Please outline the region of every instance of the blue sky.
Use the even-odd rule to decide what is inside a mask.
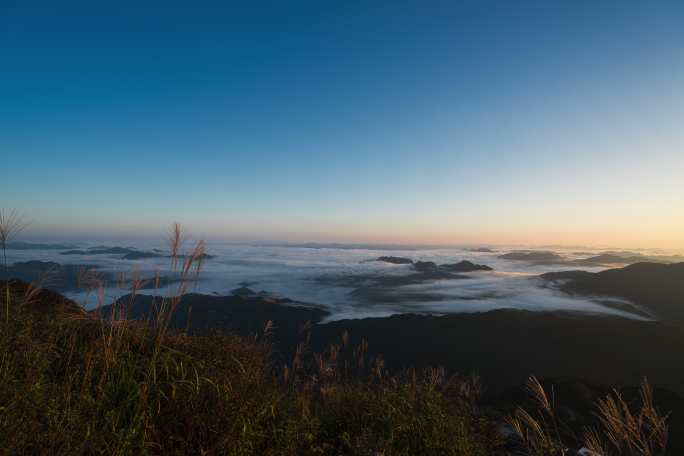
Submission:
[[[684,248],[684,2],[616,2],[328,2],[295,3],[161,2],[0,2],[0,149],[3,160],[0,206],[20,208],[32,221],[31,236],[153,235],[177,219],[201,235],[237,240],[445,243],[559,243]]]

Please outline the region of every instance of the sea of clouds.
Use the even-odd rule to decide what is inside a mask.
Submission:
[[[527,309],[535,311],[566,310],[590,313],[606,313],[634,317],[629,314],[603,305],[597,300],[566,295],[545,284],[538,276],[546,272],[576,269],[560,264],[536,264],[502,259],[497,256],[514,249],[497,248],[495,253],[477,252],[469,248],[396,248],[337,246],[320,247],[276,245],[247,245],[215,242],[208,244],[208,252],[216,257],[204,262],[201,279],[191,290],[196,293],[227,295],[234,289],[245,285],[256,292],[264,291],[301,302],[322,306],[332,313],[328,320],[386,316],[399,313],[443,314],[465,312],[479,312],[503,308]],[[365,299],[352,295],[353,287],[341,286],[318,280],[322,276],[328,277],[361,276],[369,274],[409,275],[413,272],[411,265],[399,265],[370,261],[384,255],[399,256],[442,264],[467,260],[492,267],[495,271],[468,273],[469,279],[439,280],[419,284],[399,286],[386,290],[387,300]],[[52,261],[63,264],[79,264],[96,265],[104,271],[114,271],[151,277],[158,271],[163,275],[171,267],[169,258],[155,258],[139,260],[122,260],[119,255],[62,255],[59,250],[9,250],[8,262],[32,260]],[[583,248],[548,248],[570,260],[598,254],[599,250]],[[94,293],[74,292],[66,294],[89,309],[98,303]],[[105,305],[128,293],[128,289],[108,284],[105,293]],[[143,250],[165,247],[162,243],[125,241],[106,245],[130,246]],[[175,284],[160,291],[166,295],[176,291]],[[589,271],[599,271],[604,268],[583,268]],[[81,243],[82,249],[89,246]]]

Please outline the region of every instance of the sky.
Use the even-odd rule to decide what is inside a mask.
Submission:
[[[0,207],[18,208],[31,222],[26,237],[158,236],[175,219],[204,237],[237,241],[356,242],[447,244],[549,244],[684,249],[684,2],[581,1],[301,2],[33,2],[0,0]]]

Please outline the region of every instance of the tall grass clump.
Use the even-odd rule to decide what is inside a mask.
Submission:
[[[638,404],[628,404],[619,392],[615,390],[605,398],[599,399],[596,405],[596,413],[597,425],[587,427],[582,436],[578,435],[558,417],[553,390],[550,397],[536,377],[529,377],[526,387],[535,405],[535,410],[530,412],[519,406],[508,421],[517,439],[519,454],[534,456],[556,456],[580,454],[591,456],[658,456],[666,454],[668,435],[667,416],[660,413],[654,405],[652,389],[645,378],[640,386],[640,400]],[[581,454],[573,448],[581,446]]]
[[[488,455],[500,442],[492,421],[479,412],[476,406],[476,400],[480,390],[478,379],[447,375],[442,368],[411,369],[392,375],[385,369],[383,358],[368,355],[368,344],[364,339],[356,346],[350,345],[348,334],[344,332],[339,343],[331,344],[324,353],[312,353],[305,341],[298,346],[292,362],[282,367],[282,381],[297,405],[299,414],[308,420],[317,433],[319,454],[389,454]]]
[[[0,248],[2,248],[3,256],[3,265],[5,274],[7,274],[7,268],[8,268],[6,251],[8,244],[11,240],[28,226],[28,222],[24,219],[16,209],[4,209],[0,208]],[[6,280],[9,277],[5,277]]]
[[[276,384],[269,371],[269,352],[266,345],[247,342],[235,336],[190,337],[169,332],[168,319],[187,288],[200,272],[204,242],[199,242],[195,248],[182,256],[176,250],[177,288],[175,295],[159,299],[155,304],[161,310],[154,321],[143,324],[127,320],[126,304],[116,305],[108,318],[100,318],[59,295],[14,281],[6,281],[7,324],[0,338],[0,454],[195,454],[226,453],[230,442],[238,441],[251,430],[248,421],[261,423],[274,403]],[[84,274],[84,283],[102,298],[104,283],[94,276]],[[132,280],[131,294],[135,295],[140,288],[140,280]]]
[[[588,429],[585,438],[587,447],[597,453],[608,455],[615,454],[641,456],[651,456],[664,455],[667,449],[668,433],[667,415],[663,416],[655,407],[653,397],[653,390],[644,378],[640,390],[640,403],[638,407],[630,407],[619,392],[615,391],[610,395],[598,401],[598,416],[600,423],[599,429]]]
[[[5,280],[9,279],[8,273],[7,250],[8,244],[11,240],[28,226],[28,222],[22,217],[16,209],[4,209],[0,208],[0,248],[2,249],[3,261],[3,271]],[[8,324],[9,320],[10,292],[8,287],[5,287],[5,301],[6,323]]]

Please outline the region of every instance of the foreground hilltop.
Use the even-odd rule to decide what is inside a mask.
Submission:
[[[503,454],[504,448],[495,431],[495,421],[475,411],[470,394],[460,392],[467,382],[446,377],[440,369],[396,379],[386,376],[383,367],[358,348],[343,344],[319,358],[303,351],[288,366],[274,367],[268,326],[257,336],[244,338],[228,333],[189,336],[169,330],[169,312],[176,304],[173,298],[161,302],[156,318],[144,324],[124,319],[118,311],[101,320],[58,294],[33,288],[21,282],[0,282],[2,315],[0,339],[0,438],[3,454],[161,454],[309,455],[366,454],[436,454],[473,455]]]
[[[513,413],[518,389],[479,401],[480,382],[463,377],[449,377],[444,369],[409,370],[393,373],[386,368],[385,359],[371,353],[368,340],[358,340],[364,325],[375,331],[378,320],[360,320],[351,335],[338,333],[348,322],[314,326],[289,359],[271,340],[275,331],[304,333],[298,322],[323,316],[316,308],[286,307],[267,297],[260,298],[245,294],[203,305],[200,295],[162,299],[149,303],[139,295],[102,311],[100,318],[56,293],[36,289],[19,282],[1,283],[3,316],[0,346],[4,354],[0,371],[0,438],[8,454],[331,454],[408,454],[503,455],[533,449],[533,439],[549,439],[550,448],[567,450],[589,444],[568,429],[552,438],[540,428],[538,434],[515,438],[515,425],[528,426],[513,418],[514,436],[499,433],[507,413]],[[558,415],[573,416],[571,426],[601,426],[585,404],[572,396],[576,404],[563,405]],[[454,327],[449,319],[417,321],[415,316],[406,316],[414,331],[403,331],[419,342],[436,323],[463,331],[469,324]],[[409,362],[430,346],[414,351],[406,344],[386,358],[396,365]],[[662,426],[649,395],[641,408],[633,408],[635,414],[649,413],[647,422]],[[206,322],[222,320],[207,309],[217,312],[223,307],[233,307],[231,318],[210,329]],[[288,322],[273,321],[254,331],[262,317],[285,317],[285,312],[300,312]],[[584,384],[579,390],[594,392],[582,398],[599,397],[606,391]],[[656,397],[669,398],[665,406],[679,406],[670,394],[656,389]],[[231,328],[245,324],[250,337],[236,336]],[[177,316],[204,314],[197,324]],[[492,366],[511,354],[499,346],[501,357],[491,360]],[[322,351],[325,330],[335,334]],[[123,317],[144,311],[138,323]],[[392,318],[385,320],[396,330],[402,319]],[[184,324],[194,335],[172,330]],[[389,331],[371,343],[383,343]],[[676,427],[679,414],[673,414],[672,424]],[[507,376],[506,367],[500,366],[500,375]],[[491,313],[495,320],[506,313]],[[637,396],[626,389],[627,398]],[[675,438],[670,448],[679,448]],[[436,353],[423,364],[437,359]]]

